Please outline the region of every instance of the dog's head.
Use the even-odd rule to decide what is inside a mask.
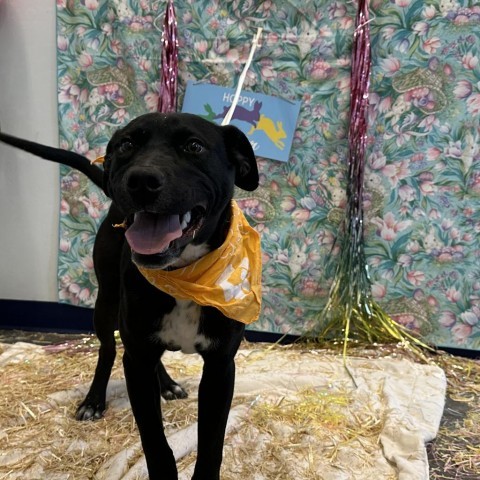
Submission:
[[[208,245],[214,249],[224,233],[222,222],[226,217],[235,186],[252,192],[258,185],[258,172],[255,157],[249,141],[241,131],[232,126],[221,127],[192,114],[171,114],[151,113],[139,117],[114,134],[108,145],[104,165],[104,190],[127,219],[126,238],[132,250],[132,260],[139,265],[151,268],[164,268],[176,265],[187,245]]]

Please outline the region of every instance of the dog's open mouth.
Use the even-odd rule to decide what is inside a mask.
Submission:
[[[134,252],[143,255],[156,255],[166,253],[173,242],[178,239],[195,236],[196,231],[200,229],[203,223],[205,217],[206,211],[203,206],[198,206],[182,215],[163,215],[147,212],[137,212],[134,216],[134,221],[126,231],[125,236],[129,245]]]

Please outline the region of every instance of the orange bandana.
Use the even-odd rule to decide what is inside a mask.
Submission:
[[[242,323],[249,324],[257,320],[260,314],[261,302],[261,251],[259,234],[250,226],[236,202],[232,200],[232,213],[230,229],[223,245],[190,265],[173,271],[168,271],[138,267],[139,270],[148,281],[162,291],[178,299],[185,300],[192,300],[199,305],[215,307],[228,317]]]

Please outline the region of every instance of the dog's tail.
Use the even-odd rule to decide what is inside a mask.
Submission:
[[[102,188],[103,170],[90,162],[87,158],[77,153],[62,149],[47,146],[34,142],[19,138],[0,132],[0,141],[30,153],[47,160],[74,168],[85,174],[95,185]]]

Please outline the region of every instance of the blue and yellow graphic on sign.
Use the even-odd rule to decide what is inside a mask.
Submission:
[[[248,137],[257,156],[263,157],[284,162],[288,161],[300,107],[300,101],[290,101],[280,98],[252,92],[242,91],[236,108],[230,123],[244,132]],[[234,96],[234,90],[216,85],[189,82],[185,94],[182,112],[196,114],[216,123],[220,124],[231,106]]]

